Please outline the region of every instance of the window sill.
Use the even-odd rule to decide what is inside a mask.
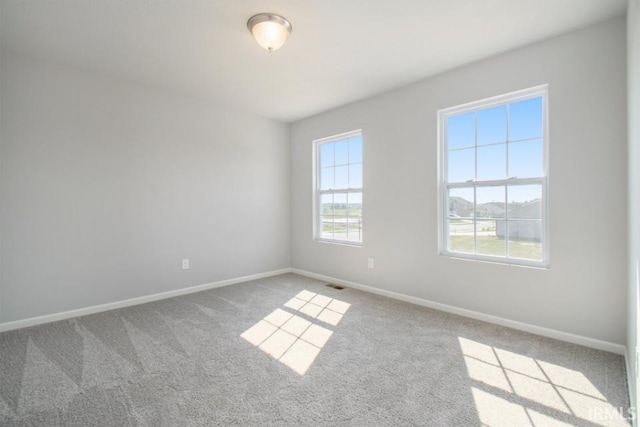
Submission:
[[[363,243],[359,242],[339,241],[315,238],[314,241],[319,243],[350,247],[361,248]]]
[[[456,253],[441,251],[439,255],[446,258],[457,260],[477,262],[483,263],[517,267],[529,268],[539,270],[549,270],[549,263],[544,261],[536,262],[538,261],[531,261],[511,258],[509,259],[488,256],[468,255],[461,253]]]

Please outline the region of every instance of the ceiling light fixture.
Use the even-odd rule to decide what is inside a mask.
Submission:
[[[291,24],[284,18],[278,15],[269,13],[261,13],[251,17],[247,22],[247,26],[260,46],[271,52],[276,50],[283,46],[292,30]]]

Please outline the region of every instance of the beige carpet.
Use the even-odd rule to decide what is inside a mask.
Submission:
[[[471,426],[627,426],[628,402],[623,357],[407,304],[351,289],[335,290],[316,280],[288,274],[162,301],[0,334],[0,425],[5,426]]]

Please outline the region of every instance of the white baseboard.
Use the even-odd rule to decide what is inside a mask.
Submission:
[[[188,294],[210,289],[222,287],[238,283],[282,274],[291,272],[291,268],[286,268],[277,270],[235,278],[170,291],[149,295],[78,309],[9,322],[0,323],[0,332],[24,328],[46,323],[92,314],[101,312],[155,301]]]
[[[626,356],[626,347],[623,345],[600,340],[538,326],[483,313],[465,309],[412,296],[335,278],[298,269],[292,268],[290,272],[305,276],[351,288],[360,290],[391,298],[450,313],[515,329],[550,338],[556,339],[580,345],[621,355]]]
[[[206,290],[291,272],[305,276],[395,299],[438,310],[527,332],[625,356],[630,364],[625,346],[591,338],[533,325],[478,312],[399,293],[327,276],[293,268],[285,268],[277,270],[204,284],[176,290],[78,309],[4,323],[0,323],[0,332],[18,329],[37,325],[96,313],[193,293]]]

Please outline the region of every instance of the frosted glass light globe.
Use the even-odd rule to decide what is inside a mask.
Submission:
[[[271,14],[259,14],[250,18],[247,24],[258,44],[270,52],[274,51],[282,47],[286,41],[292,28],[289,22],[285,19],[277,15]]]

